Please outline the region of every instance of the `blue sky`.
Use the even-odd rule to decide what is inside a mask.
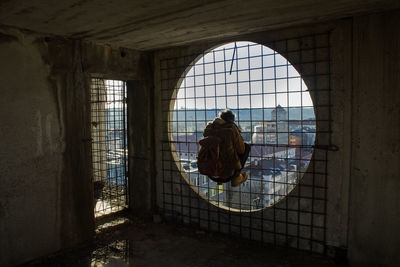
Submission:
[[[186,75],[179,86],[175,108],[201,109],[208,108],[215,108],[219,109],[230,108],[234,109],[241,108],[260,108],[264,107],[269,108],[279,105],[287,107],[313,106],[307,87],[297,71],[283,56],[268,47],[251,42],[236,42],[237,47],[233,61],[235,43],[231,43],[220,46],[207,53],[187,69]]]

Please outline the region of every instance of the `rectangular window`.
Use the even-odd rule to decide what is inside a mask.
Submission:
[[[213,188],[211,190],[211,196],[215,196],[216,194],[216,190],[217,189]]]
[[[218,188],[219,188],[219,192],[220,194],[223,193],[223,185],[219,185]]]
[[[94,77],[91,81],[91,126],[92,148],[92,158],[95,218],[97,217],[125,209],[128,205],[128,195],[127,185],[128,181],[127,172],[127,161],[128,157],[127,140],[127,126],[126,87],[125,82],[116,80],[107,80]]]

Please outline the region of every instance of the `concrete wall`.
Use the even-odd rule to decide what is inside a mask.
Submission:
[[[353,47],[354,69],[354,87],[352,105],[352,147],[351,190],[349,239],[349,259],[356,266],[397,266],[400,261],[400,120],[400,34],[398,30],[400,26],[400,11],[357,17],[354,21],[354,43]]]
[[[165,148],[161,141],[169,137],[163,135],[163,127],[168,118],[162,115],[162,111],[166,109],[161,100],[161,91],[159,65],[160,59],[195,55],[198,51],[205,50],[217,44],[234,40],[249,40],[260,42],[310,33],[317,33],[324,29],[331,32],[331,75],[332,127],[332,143],[338,147],[340,151],[328,153],[328,162],[327,245],[335,251],[331,254],[342,258],[347,258],[351,266],[393,266],[400,262],[398,250],[400,249],[400,163],[400,74],[400,35],[398,29],[400,25],[400,11],[393,11],[355,17],[328,24],[255,34],[173,49],[158,51],[155,58],[156,104],[156,137],[159,142],[155,144],[157,152]],[[161,154],[158,154],[158,205],[162,209],[162,165]],[[177,196],[182,189],[184,195],[190,196],[191,188],[175,188]],[[208,209],[206,204],[193,201],[189,203],[184,203]],[[180,177],[173,177],[175,182],[180,183]],[[169,157],[166,152],[163,157]]]
[[[292,196],[277,203],[278,208],[296,210],[300,205],[300,212],[289,212],[288,218],[278,212],[276,216],[273,207],[249,215],[245,213],[231,212],[216,208],[204,199],[196,197],[197,193],[184,182],[178,171],[178,167],[173,165],[173,158],[169,150],[167,128],[169,103],[165,100],[173,95],[174,88],[179,77],[184,68],[183,62],[190,62],[195,59],[198,54],[219,44],[236,40],[247,40],[265,44],[278,40],[282,40],[330,32],[331,84],[332,91],[330,99],[333,104],[331,109],[332,121],[332,144],[337,145],[339,151],[327,151],[328,165],[328,187],[326,195],[320,193],[321,198],[327,197],[327,208],[313,204],[315,208],[326,213],[326,225],[321,216],[314,216],[314,225],[323,225],[327,228],[325,241],[330,255],[339,256],[338,251],[347,247],[348,202],[350,166],[351,114],[351,38],[352,24],[350,19],[331,23],[315,25],[311,27],[300,27],[283,30],[252,34],[229,39],[218,40],[185,47],[157,51],[155,55],[156,109],[156,151],[165,151],[157,154],[158,207],[162,209],[171,205],[163,205],[163,199],[170,203],[177,203],[172,208],[173,212],[167,211],[183,222],[196,224],[197,214],[196,209],[209,210],[210,216],[205,212],[200,212],[200,227],[241,235],[243,237],[261,240],[260,231],[255,231],[252,235],[246,227],[229,228],[229,224],[246,225],[257,225],[257,218],[264,218],[263,229],[268,233],[264,235],[264,241],[311,250],[320,251],[324,250],[315,243],[300,240],[300,245],[294,237],[297,233],[290,224],[287,228],[291,237],[285,238],[278,235],[277,240],[271,232],[275,231],[285,233],[285,221],[296,221],[299,216],[304,224],[310,223],[307,216],[301,210],[308,210],[312,204],[308,203],[311,198],[311,192],[310,185],[315,184],[324,185],[324,180],[323,176],[313,177],[311,172],[307,174],[301,179],[302,189],[295,188],[290,194]],[[300,230],[302,236],[311,236],[322,239],[321,231],[312,231],[306,227]],[[323,173],[324,169],[319,164],[308,168],[317,172]],[[302,41],[302,47],[313,47],[310,41],[305,37]],[[317,149],[318,159],[324,160],[325,150]],[[327,118],[326,110],[317,110],[321,118]],[[328,144],[329,140],[321,135],[319,144]],[[326,100],[326,95],[318,92],[320,102]],[[170,72],[161,72],[159,68],[166,68],[167,66],[172,68]],[[277,230],[271,226],[271,220],[276,220]],[[292,204],[299,200],[299,195],[301,199],[299,206]],[[190,215],[189,205],[194,211],[195,215]],[[277,41],[277,50],[283,49]],[[207,224],[207,219],[212,219],[213,223]],[[310,81],[309,86],[313,89],[314,84]],[[297,59],[287,58],[293,63]],[[316,54],[324,52],[316,49]],[[327,125],[316,125],[322,128]],[[167,62],[162,59],[172,59]],[[163,180],[167,182],[163,187]]]
[[[0,266],[9,266],[38,258],[92,239],[94,231],[93,208],[93,191],[91,183],[90,134],[90,111],[89,78],[91,74],[116,79],[136,79],[141,54],[131,50],[97,46],[76,41],[53,38],[43,38],[36,35],[3,28],[0,32],[0,85],[1,89],[0,106],[0,230]]]
[[[1,124],[0,137],[0,162],[0,265],[5,266],[25,260],[54,251],[60,248],[62,243],[60,236],[62,215],[61,204],[63,165],[63,154],[66,149],[64,124],[60,121],[57,95],[48,80],[49,69],[42,57],[33,37],[24,35],[18,32],[11,32],[0,35],[0,60],[1,64],[0,79],[1,88],[0,109]]]

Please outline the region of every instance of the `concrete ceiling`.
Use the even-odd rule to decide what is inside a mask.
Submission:
[[[85,39],[104,44],[110,44],[140,50],[150,50],[173,46],[186,44],[197,41],[225,37],[294,25],[319,22],[370,12],[400,8],[400,0],[213,0],[150,0],[62,0],[58,1],[48,0],[0,0],[0,25],[11,26],[46,34]]]

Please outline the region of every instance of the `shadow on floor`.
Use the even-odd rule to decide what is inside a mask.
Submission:
[[[321,256],[286,248],[277,248],[256,242],[245,241],[220,234],[208,233],[181,226],[164,223],[156,223],[139,219],[119,219],[115,222],[108,223],[110,227],[99,226],[94,244],[23,265],[27,267],[38,266],[102,266],[117,267],[134,266],[138,267],[169,266],[179,267],[184,266],[227,266],[232,267],[241,266],[290,267],[300,266],[315,267],[325,266],[329,267],[338,266],[333,260]]]

